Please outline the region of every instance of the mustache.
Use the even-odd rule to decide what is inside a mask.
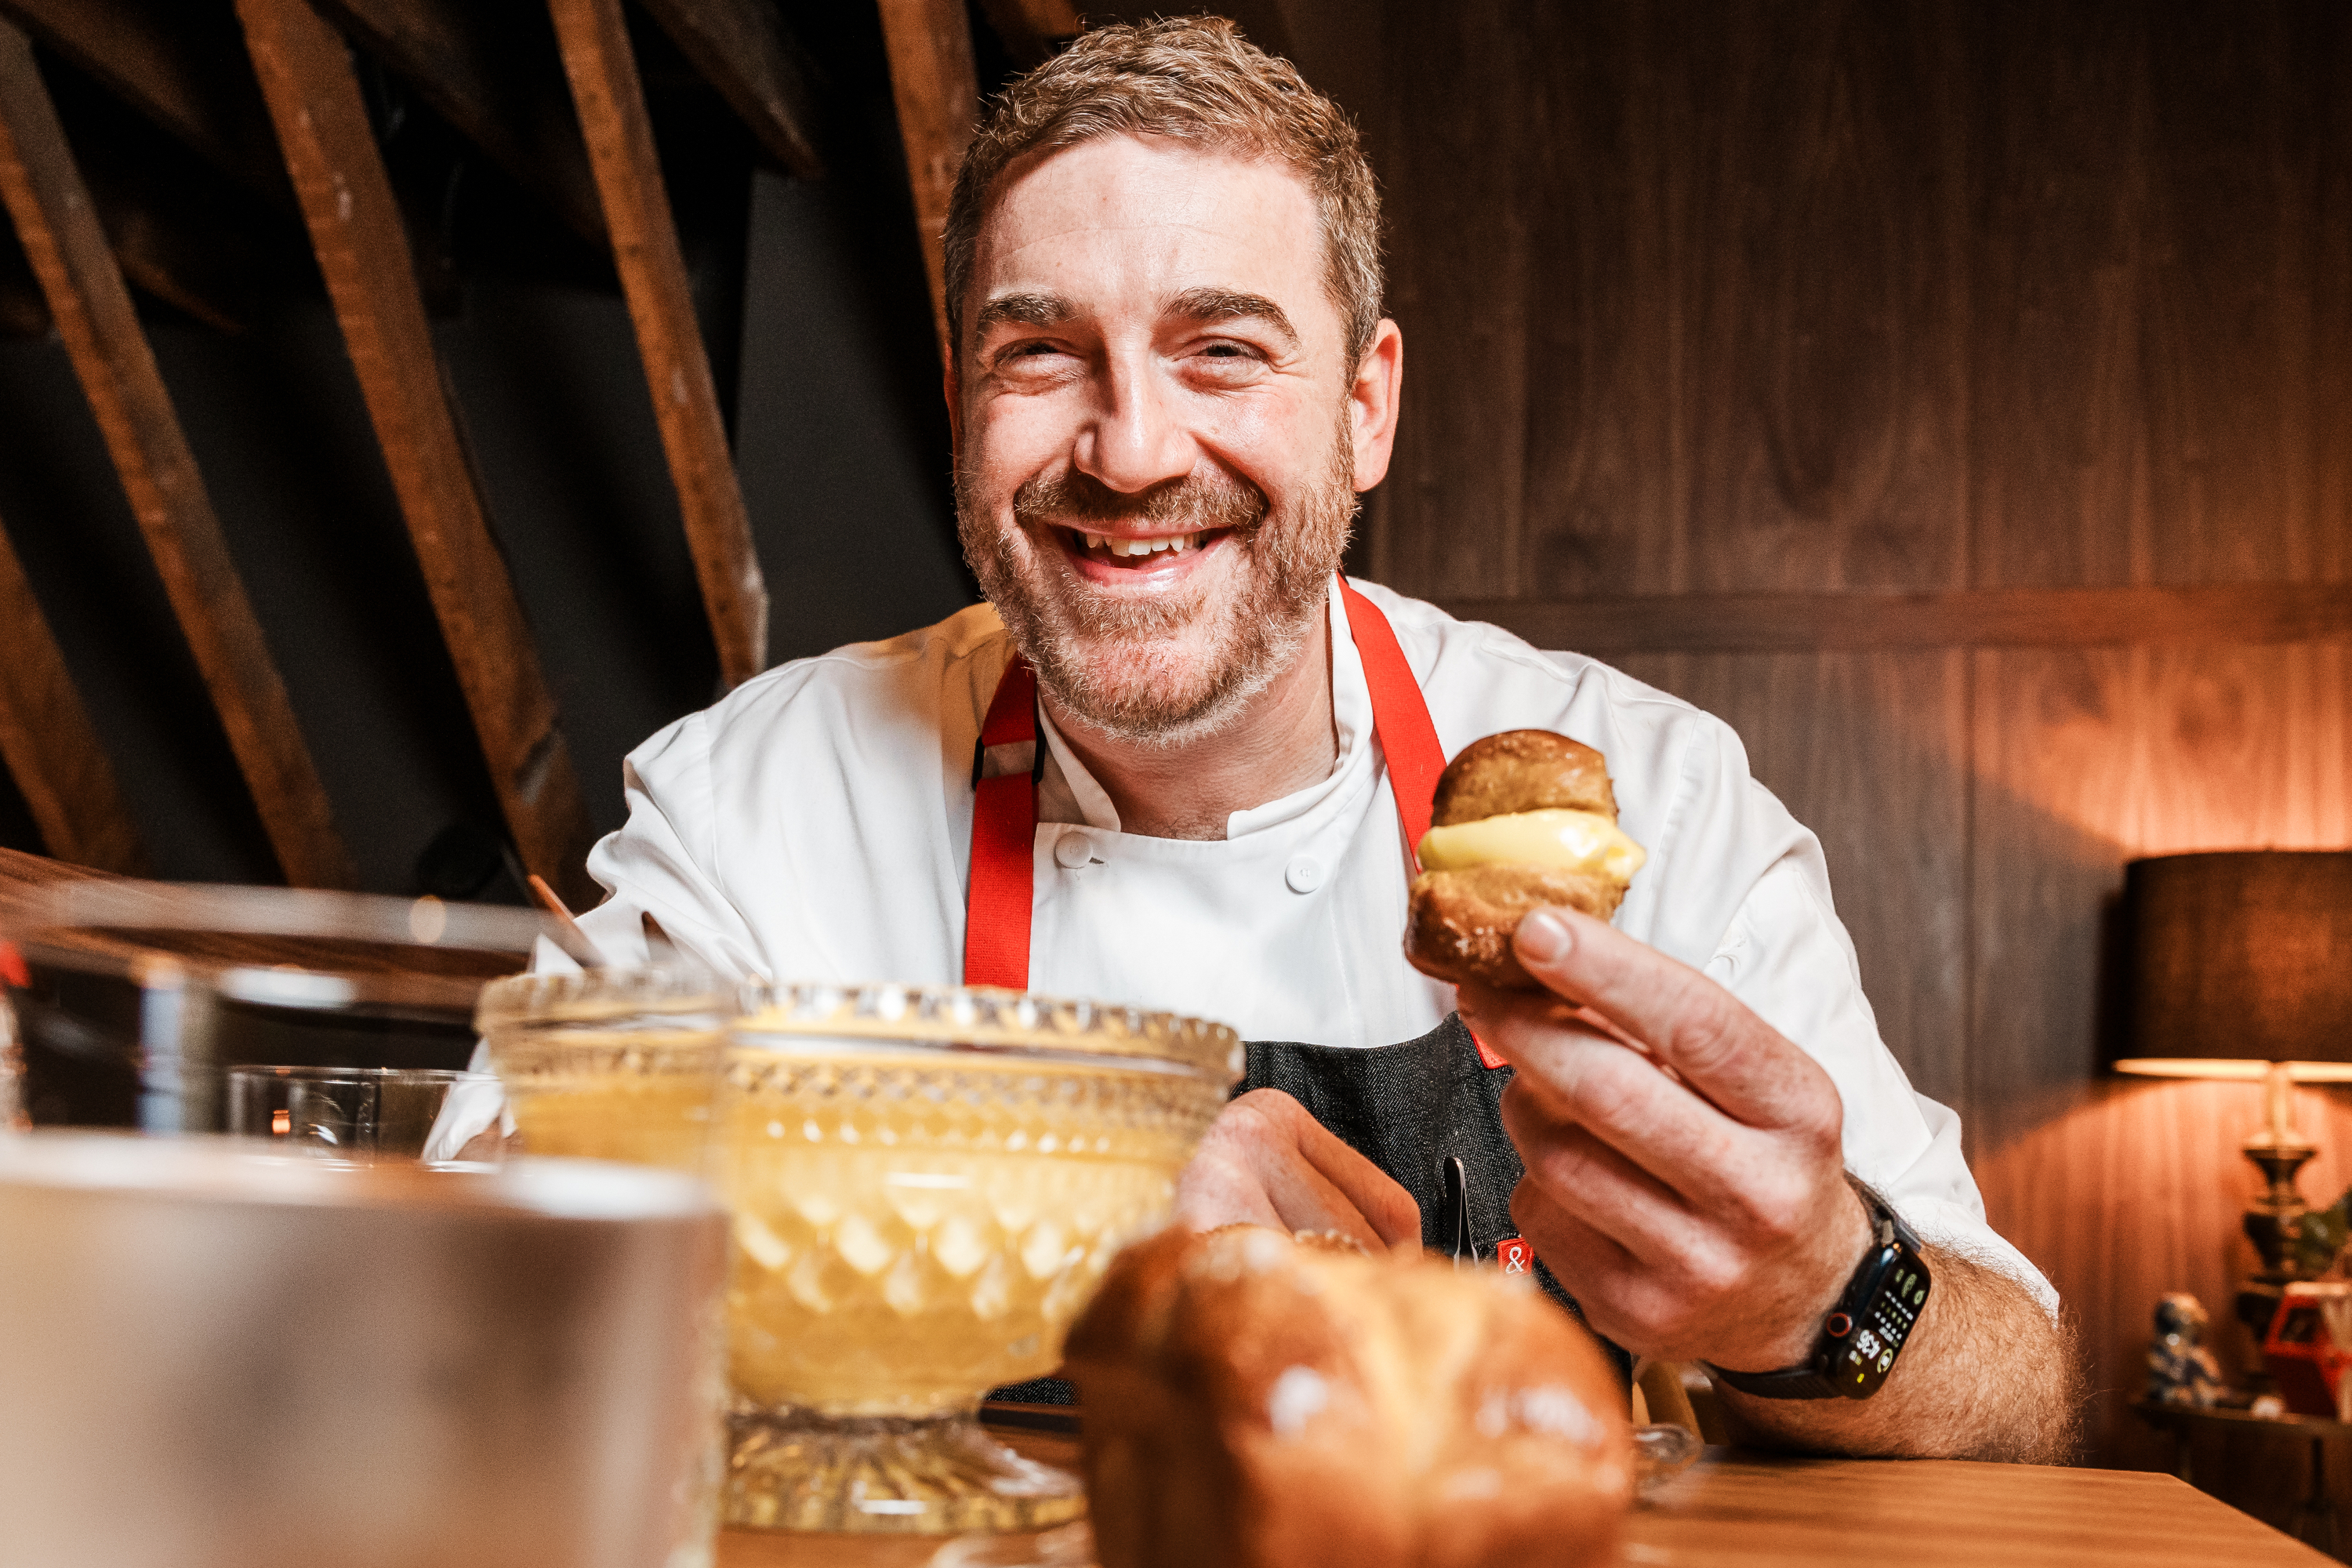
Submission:
[[[1034,476],[1016,489],[1013,504],[1013,517],[1023,527],[1140,524],[1173,531],[1228,530],[1246,538],[1263,527],[1272,509],[1266,496],[1252,484],[1192,474],[1134,494],[1121,493],[1075,468],[1061,474]]]

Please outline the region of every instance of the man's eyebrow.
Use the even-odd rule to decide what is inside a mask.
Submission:
[[[1066,321],[1076,313],[1067,300],[1058,295],[1040,292],[1007,294],[990,300],[978,313],[973,329],[974,336],[983,335],[998,325],[1011,323],[1047,329]]]
[[[1263,321],[1283,338],[1287,348],[1295,352],[1300,345],[1298,334],[1279,305],[1266,297],[1214,287],[1199,287],[1179,293],[1168,304],[1163,313],[1203,324],[1248,319]]]

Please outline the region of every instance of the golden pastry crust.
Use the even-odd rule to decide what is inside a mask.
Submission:
[[[1605,921],[1612,917],[1626,889],[1616,879],[1588,871],[1528,866],[1490,865],[1464,869],[1422,873],[1411,885],[1405,949],[1409,962],[1426,974],[1459,985],[1472,981],[1507,990],[1532,991],[1544,989],[1521,965],[1513,950],[1513,937],[1519,921],[1535,908],[1567,906]]]
[[[1614,821],[1617,810],[1604,759],[1600,751],[1549,731],[1519,730],[1487,736],[1465,748],[1446,767],[1437,785],[1433,806],[1433,826],[1448,826],[1487,817],[1543,809],[1564,808],[1598,813]]]
[[[1460,1272],[1440,1259],[1373,1257],[1353,1248],[1299,1244],[1276,1231],[1238,1226],[1205,1235],[1170,1231],[1123,1254],[1069,1338],[1066,1360],[1086,1409],[1083,1458],[1101,1568],[1424,1568],[1538,1562],[1570,1567],[1613,1563],[1633,1485],[1630,1437],[1620,1384],[1591,1335],[1538,1294],[1487,1272]]]

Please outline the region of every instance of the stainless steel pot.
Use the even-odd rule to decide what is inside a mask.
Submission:
[[[676,1568],[708,1560],[717,1476],[724,1224],[706,1188],[669,1173],[581,1162],[523,1160],[496,1173],[456,1174],[387,1165],[358,1170],[245,1150],[234,1141],[0,1131],[0,1563],[8,1568]]]

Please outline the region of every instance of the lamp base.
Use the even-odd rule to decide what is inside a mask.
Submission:
[[[2252,1346],[2244,1384],[2250,1393],[2272,1392],[2272,1381],[2263,1369],[2262,1350],[2287,1283],[2303,1277],[2296,1247],[2307,1205],[2295,1183],[2298,1171],[2317,1152],[2313,1145],[2260,1135],[2245,1143],[2242,1151],[2263,1176],[2264,1191],[2248,1206],[2242,1218],[2242,1230],[2255,1247],[2262,1266],[2243,1281],[2234,1301],[2237,1318],[2247,1328]]]

